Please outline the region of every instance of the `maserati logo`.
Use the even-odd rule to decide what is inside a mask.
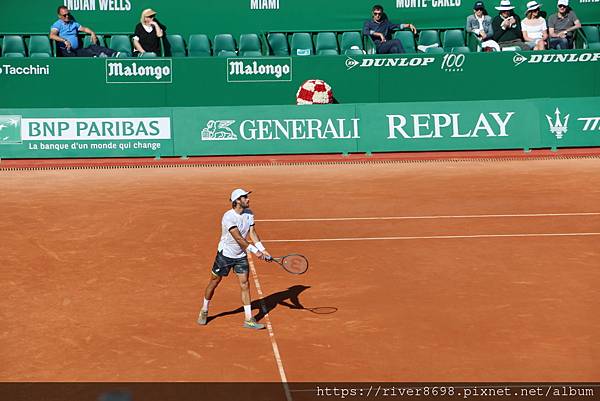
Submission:
[[[549,125],[550,131],[552,133],[556,136],[556,138],[560,140],[567,131],[568,129],[568,122],[570,115],[568,114],[564,117],[564,121],[560,119],[561,114],[560,110],[556,107],[555,114],[555,121],[552,121],[552,116],[546,115],[547,120]]]
[[[235,120],[209,120],[205,128],[202,129],[201,134],[201,141],[215,141],[238,140],[237,136],[232,130],[229,126],[235,122]]]
[[[515,63],[515,66],[518,66],[524,62],[528,59],[524,56],[518,53],[517,52],[513,58],[513,62]]]

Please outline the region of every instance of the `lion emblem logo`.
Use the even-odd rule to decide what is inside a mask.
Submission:
[[[202,129],[201,134],[201,139],[204,141],[214,141],[233,140],[237,140],[237,136],[230,127],[236,120],[209,120],[205,128]]]

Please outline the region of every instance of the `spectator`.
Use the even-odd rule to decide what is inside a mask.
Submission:
[[[166,27],[159,22],[156,18],[156,12],[151,9],[145,9],[141,15],[140,22],[136,25],[133,39],[134,51],[134,55],[140,55],[146,52],[153,52],[159,55],[161,54],[160,49],[160,42],[163,37],[166,30]]]
[[[381,5],[375,5],[372,9],[372,19],[365,21],[363,28],[363,34],[368,35],[374,40],[377,54],[404,53],[404,49],[400,40],[392,39],[392,32],[396,30],[400,30],[408,28],[415,34],[416,30],[415,26],[411,24],[392,24],[387,17]]]
[[[57,42],[57,48],[59,56],[68,57],[109,57],[118,54],[114,50],[104,47],[98,45],[97,37],[95,32],[89,28],[83,26],[77,22],[71,14],[66,6],[62,5],[58,7],[57,12],[59,18],[51,27],[49,38]],[[78,37],[78,32],[83,32],[91,35],[92,44],[85,48],[81,48]]]
[[[500,51],[500,47],[495,41],[491,39],[493,37],[492,20],[487,11],[482,1],[476,1],[473,7],[473,14],[467,17],[466,28],[466,33],[472,33],[477,36],[478,39],[481,43],[482,48]]]
[[[534,50],[544,50],[546,47],[546,41],[548,37],[546,20],[542,17],[540,15],[541,4],[534,0],[527,2],[526,18],[521,23],[523,36],[528,48]]]
[[[520,29],[521,23],[520,18],[513,13],[514,6],[511,5],[510,0],[501,0],[500,5],[494,8],[500,12],[492,21],[493,38],[499,45],[501,48],[517,46],[524,50],[528,50],[528,46],[522,41],[522,33]]]
[[[548,20],[549,34],[549,47],[552,49],[571,49],[573,46],[573,32],[581,27],[580,21],[574,11],[569,6],[569,0],[558,0],[557,6],[558,12],[550,16]]]

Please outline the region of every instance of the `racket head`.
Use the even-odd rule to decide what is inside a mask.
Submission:
[[[286,271],[292,274],[304,274],[308,269],[309,264],[307,259],[304,255],[298,254],[290,254],[282,257],[280,263]]]

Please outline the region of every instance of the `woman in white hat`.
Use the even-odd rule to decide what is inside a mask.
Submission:
[[[547,44],[546,41],[548,37],[546,20],[540,16],[541,5],[534,0],[527,2],[526,18],[522,21],[521,26],[524,40],[530,49],[535,50],[544,50]]]
[[[146,52],[152,52],[160,56],[160,41],[164,34],[166,27],[156,20],[156,12],[152,9],[146,9],[141,12],[140,22],[136,25],[133,38],[134,52],[135,55],[140,55]]]

